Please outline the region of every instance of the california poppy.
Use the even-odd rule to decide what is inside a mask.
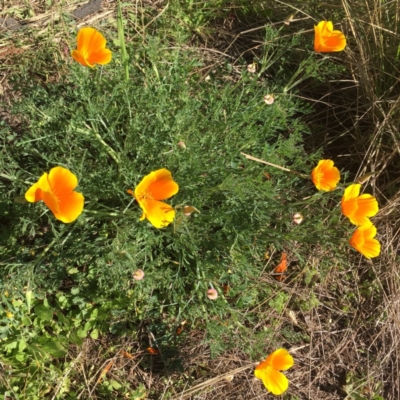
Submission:
[[[367,258],[370,259],[379,256],[381,248],[380,244],[378,240],[374,238],[377,232],[376,228],[371,222],[357,228],[353,234],[349,241],[350,245]]]
[[[330,191],[335,189],[340,179],[340,173],[338,169],[334,166],[334,162],[331,160],[320,160],[317,166],[312,171],[311,177],[314,184],[318,190],[325,191]]]
[[[368,217],[372,217],[376,215],[379,209],[377,201],[373,196],[369,194],[365,194],[359,195],[360,191],[361,185],[357,183],[358,184],[353,184],[346,188],[342,199],[341,204],[342,213],[347,217],[348,217],[351,223],[359,226],[367,224],[370,222]]]
[[[130,359],[134,359],[136,357],[134,356],[133,355],[129,353],[124,350],[123,349],[120,353],[126,358]]]
[[[52,212],[57,219],[65,223],[74,222],[82,212],[84,204],[84,196],[80,193],[73,191],[78,183],[77,177],[67,169],[58,166],[51,169],[49,174],[44,173],[37,182],[30,187],[25,194],[25,199],[29,202],[43,201]]]
[[[159,350],[153,347],[149,347],[146,349],[149,354],[154,355],[158,355],[160,353]]]
[[[314,26],[315,33],[314,46],[314,50],[317,52],[336,52],[344,50],[346,46],[346,37],[341,31],[337,30],[333,30],[333,23],[330,21],[322,21],[316,26]]]
[[[256,366],[254,373],[257,379],[262,380],[267,390],[275,395],[279,395],[283,393],[287,390],[289,383],[287,377],[279,371],[289,370],[294,364],[293,358],[286,349],[280,348],[269,355],[266,359]]]
[[[102,371],[97,381],[97,383],[100,383],[102,379],[110,370],[114,364],[114,361],[110,361],[105,367]]]
[[[112,60],[112,54],[110,50],[106,48],[106,40],[100,32],[93,28],[89,27],[86,27],[79,30],[77,37],[77,49],[73,50],[71,54],[75,61],[76,61],[82,65],[93,68],[95,64],[106,65]]]
[[[282,254],[280,263],[275,267],[274,272],[275,273],[280,274],[275,276],[276,280],[281,281],[285,279],[285,277],[283,274],[287,269],[287,255],[284,251]]]
[[[172,178],[171,172],[166,169],[159,169],[145,176],[135,189],[134,194],[131,189],[127,192],[133,195],[139,204],[143,211],[143,213],[140,220],[147,218],[152,225],[157,228],[162,228],[167,226],[174,220],[175,214],[175,210],[169,205],[160,201],[169,198],[174,195],[179,191],[179,186]]]

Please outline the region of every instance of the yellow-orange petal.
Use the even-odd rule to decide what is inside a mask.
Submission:
[[[49,174],[45,173],[40,177],[39,181],[34,184],[29,188],[25,194],[25,199],[29,202],[35,202],[43,200],[42,196],[42,192],[48,192],[51,190],[48,181],[48,175]]]
[[[340,179],[340,173],[338,169],[334,166],[334,162],[331,160],[320,160],[317,166],[313,170],[311,176],[312,180],[314,184],[318,190],[326,191],[330,191],[335,189]]]
[[[171,178],[160,179],[152,183],[149,187],[149,191],[152,197],[156,200],[162,200],[167,199],[173,196],[179,191],[179,187],[177,183],[173,181],[171,176]]]
[[[379,241],[373,238],[376,234],[376,227],[371,223],[358,227],[349,240],[350,245],[367,258],[370,259],[379,256],[381,247]]]
[[[379,209],[377,201],[374,197],[368,194],[363,194],[353,201],[349,201],[349,203],[357,203],[357,209],[350,215],[345,214],[349,219],[352,224],[359,226],[365,225],[370,222],[369,217],[372,217],[376,215]]]
[[[145,199],[139,203],[144,212],[141,219],[142,220],[144,215],[154,227],[159,228],[163,228],[170,224],[174,220],[175,214],[175,210],[169,205],[160,201],[149,199]]]
[[[78,184],[77,178],[72,172],[65,168],[58,166],[51,169],[48,176],[48,180],[51,190],[56,197],[60,200],[62,200],[62,197],[67,195],[71,193],[75,189]]]
[[[155,171],[154,171],[144,177],[140,183],[136,186],[135,191],[135,196],[138,202],[140,198],[149,196],[155,200],[163,200],[168,198],[176,194],[179,190],[179,186],[172,178],[171,172],[166,169],[160,169]]]
[[[325,46],[324,45],[324,39],[328,34],[329,36],[329,32],[333,30],[333,23],[330,21],[320,21],[317,26],[314,26],[315,35],[314,42],[314,49],[316,52],[320,52],[324,51]]]
[[[74,59],[76,61],[82,65],[85,66],[89,67],[93,67],[93,65],[90,65],[86,60],[84,56],[77,50],[73,50],[71,53],[71,55]]]
[[[325,52],[336,52],[344,50],[346,46],[346,38],[344,34],[340,31],[339,30],[335,30],[330,33],[330,37],[326,38],[325,44],[326,48]]]
[[[374,216],[378,213],[379,209],[378,203],[375,197],[369,194],[363,194],[358,197],[358,205],[360,213],[365,215],[369,217],[373,217]]]
[[[314,38],[314,51],[319,52],[320,52],[321,40],[321,31],[319,27],[318,26],[314,26],[315,37]]]
[[[89,27],[85,27],[80,29],[77,36],[77,50],[83,54],[90,54],[98,51],[106,47],[106,40],[100,32],[93,28]]]
[[[282,373],[270,366],[266,366],[265,368],[259,369],[256,368],[254,372],[255,376],[263,381],[264,385],[268,391],[275,395],[279,395],[285,392],[288,388],[289,382],[286,376]]]
[[[111,61],[112,57],[112,53],[109,49],[105,48],[94,53],[90,54],[87,60],[90,65],[98,64],[103,65],[107,64]]]
[[[361,184],[356,183],[350,185],[345,189],[343,197],[343,200],[353,199],[359,196],[361,185]]]
[[[46,205],[53,213],[56,216],[59,212],[59,200],[51,191],[47,192],[42,191],[42,199],[43,201]]]
[[[84,206],[84,197],[81,193],[75,192],[70,192],[70,193],[61,198],[59,204],[59,208],[58,212],[54,214],[57,219],[65,223],[70,223],[74,221],[79,217],[83,210]]]
[[[266,358],[265,362],[269,365],[273,367],[274,369],[282,371],[282,370],[286,370],[290,368],[294,365],[294,360],[293,358],[286,349],[282,348],[280,348],[272,353]]]

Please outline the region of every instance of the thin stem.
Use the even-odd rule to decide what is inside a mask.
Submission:
[[[308,179],[308,176],[281,166],[262,160],[250,155],[241,152],[241,154],[250,160],[265,164],[284,171],[289,172],[303,178]]]

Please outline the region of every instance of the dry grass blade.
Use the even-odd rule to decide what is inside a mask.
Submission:
[[[233,374],[233,376],[248,369],[253,368],[258,363],[252,363],[227,372],[216,377],[208,380],[192,387],[190,389],[186,390],[179,394],[171,398],[171,400],[181,400],[187,398],[192,395],[201,390],[204,390],[211,387],[216,384],[223,381],[227,382],[227,378],[230,378]]]

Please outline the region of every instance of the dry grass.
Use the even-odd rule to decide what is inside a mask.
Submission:
[[[349,44],[343,58],[350,73],[340,81],[330,82],[312,95],[305,84],[299,95],[311,99],[319,111],[311,117],[326,127],[327,134],[321,142],[325,145],[327,153],[340,157],[341,164],[358,176],[372,171],[371,184],[382,207],[376,220],[383,252],[377,261],[367,262],[359,258],[351,260],[351,267],[344,271],[333,264],[328,276],[313,288],[320,304],[309,311],[300,311],[289,307],[280,315],[268,308],[268,300],[258,308],[267,327],[274,320],[277,338],[283,325],[289,325],[309,338],[301,347],[290,349],[297,363],[289,373],[291,385],[288,393],[301,399],[343,399],[353,391],[366,400],[378,394],[389,400],[400,399],[400,227],[399,220],[400,192],[399,185],[400,139],[398,130],[400,113],[399,76],[395,44],[399,43],[400,0],[385,2],[374,0],[358,0],[356,4],[343,0],[334,5],[344,11]],[[142,383],[155,399],[265,399],[271,397],[252,375],[252,365],[240,349],[211,360],[209,349],[203,345],[204,333],[199,331],[185,332],[185,342],[178,351],[185,373],[169,372],[163,355],[152,356],[143,351],[140,343],[111,337],[96,341],[87,341],[82,349],[71,350],[71,357],[85,382],[79,398],[95,398],[94,390],[102,371],[112,361],[112,368],[106,373],[137,387]],[[209,58],[209,71],[227,57],[234,61],[244,56],[250,60],[260,46],[256,33],[259,26],[240,28],[234,24],[237,17],[233,6],[232,12],[219,26],[219,31],[212,43],[208,37],[198,49]],[[49,34],[58,20],[61,12],[71,11],[83,3],[72,1],[48,8],[44,1],[23,2],[2,0],[0,16],[18,12],[25,17],[23,25],[36,26],[39,35]],[[10,55],[15,55],[36,44],[32,43],[17,48],[13,43],[13,36],[9,35],[0,41],[0,59],[3,63],[0,79],[5,94],[7,69],[12,67]],[[114,2],[105,4],[102,11],[82,21],[77,21],[77,27],[95,22],[115,15]],[[293,299],[310,290],[299,283],[293,284],[289,280],[281,286]],[[320,258],[330,256],[322,253],[308,257],[307,263],[318,272]],[[282,16],[294,7],[278,1]],[[133,356],[129,359],[120,354],[122,349]],[[59,29],[54,40],[59,40],[61,34]],[[265,273],[264,280],[271,279],[269,273]],[[4,96],[3,101],[12,101]]]

